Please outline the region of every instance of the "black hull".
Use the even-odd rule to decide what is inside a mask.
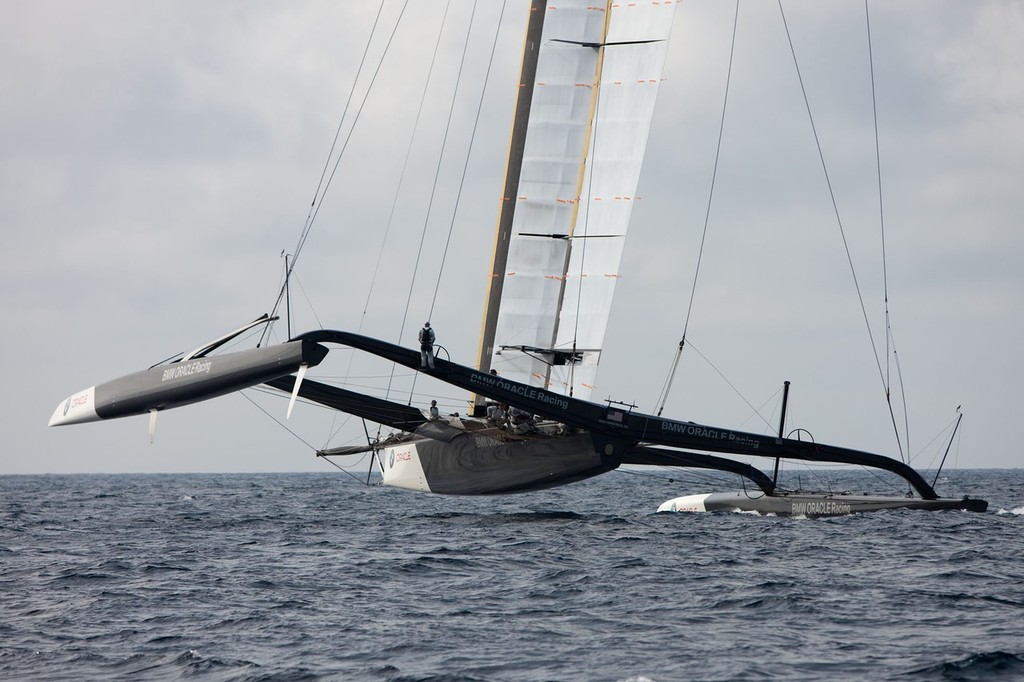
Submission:
[[[303,365],[314,366],[321,362],[328,352],[326,348],[310,341],[294,341],[282,344],[207,357],[203,356],[159,366],[131,374],[91,387],[71,396],[58,405],[49,422],[50,426],[82,423],[145,414],[200,402],[295,373]]]

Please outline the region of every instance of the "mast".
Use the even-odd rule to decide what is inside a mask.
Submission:
[[[530,12],[526,32],[519,82],[519,89],[516,102],[510,139],[502,201],[499,212],[487,299],[485,303],[477,365],[481,372],[490,372],[494,341],[510,243],[528,125],[536,78],[536,73],[542,33],[548,0],[531,0]],[[473,412],[477,413],[482,407],[484,402],[482,396],[473,396]]]

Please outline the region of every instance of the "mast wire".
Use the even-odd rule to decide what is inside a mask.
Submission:
[[[876,173],[878,188],[880,229],[882,246],[883,285],[885,314],[886,367],[883,371],[872,332],[863,297],[819,140],[781,0],[778,4],[816,146],[857,293],[863,316],[885,394],[901,460],[907,461],[891,400],[890,351],[894,357],[904,408],[904,431],[909,442],[909,425],[907,421],[906,397],[891,326],[887,278],[887,261],[885,247],[884,205],[882,191],[880,152],[877,117],[877,104],[868,0],[864,0],[872,97],[873,126],[875,146]],[[658,401],[657,415],[661,415],[667,402],[686,342],[686,337],[696,293],[703,253],[706,242],[724,130],[737,31],[739,4],[737,0],[735,8],[729,63],[715,159],[704,224],[682,336]]]
[[[896,354],[895,342],[892,332],[888,287],[884,207],[882,181],[875,78],[873,60],[873,49],[868,0],[864,0],[865,20],[872,101],[876,170],[879,207],[879,221],[881,244],[885,332],[886,351],[885,374],[883,379],[886,401],[892,423],[901,461],[909,462],[910,440],[908,414],[906,406],[906,393]],[[901,397],[903,402],[904,432],[906,440],[906,456],[891,399],[891,375],[890,358],[895,359]]]
[[[360,102],[341,147],[335,155],[346,119],[350,119],[351,109],[357,86],[362,78],[371,46],[377,33],[386,0],[381,0],[369,35],[339,121],[299,238],[286,272],[273,308],[272,317],[276,314],[287,291],[288,283],[293,276],[299,255],[306,241],[353,134],[357,123],[387,56],[410,0],[405,0],[399,12],[372,76]],[[350,420],[346,419],[341,425],[334,424],[329,431],[327,442]],[[323,326],[303,288],[303,293],[319,326]],[[271,325],[267,325],[257,345],[262,345],[265,336],[270,330]],[[334,159],[333,168],[330,162]]]
[[[450,0],[445,4],[445,10],[442,16],[428,69],[406,151],[398,184],[393,199],[387,223],[378,253],[377,259],[362,313],[359,326],[361,332],[379,270],[404,184],[425,105],[430,84],[433,78],[441,43],[451,4]],[[396,368],[392,365],[384,396],[389,398],[395,377]],[[405,306],[407,313],[413,289],[411,286]],[[399,329],[399,339],[404,328],[405,317]],[[377,438],[384,427],[378,423]],[[411,406],[411,395],[409,403]]]
[[[296,247],[293,252],[290,266],[285,279],[286,283],[297,265],[302,249],[308,237],[345,152],[375,82],[383,65],[409,1],[405,0],[370,81],[353,118],[330,173],[324,182],[324,175],[330,164],[343,124],[349,113],[352,99],[358,82],[383,9],[384,0],[380,7],[368,40],[355,78],[343,111],[328,158],[303,228]],[[277,311],[285,294],[285,286],[283,283],[272,311]]]
[[[662,414],[671,389],[686,341],[686,336],[695,298],[702,257],[708,233],[708,228],[721,152],[734,57],[738,22],[739,0],[736,0],[725,91],[723,98],[718,139],[703,227],[702,235],[685,319],[683,333],[660,396],[658,402],[657,417]]]
[[[498,38],[508,1],[504,0],[499,15],[495,28],[495,32],[490,53],[473,125],[470,135],[470,143],[466,155],[452,213],[447,236],[435,284],[429,312],[432,317],[434,308],[439,292],[440,285],[459,208],[470,161],[475,143],[476,133],[480,120],[485,96],[490,77],[498,42]]]
[[[843,225],[818,134],[816,128],[796,55],[795,49],[786,19],[781,0],[777,0],[780,13],[785,30],[800,87],[826,184],[828,189],[834,213],[847,258],[868,336],[882,383],[886,384],[885,377],[867,312],[853,260]]]
[[[421,262],[429,224],[446,150],[456,103],[462,82],[462,75],[465,67],[469,44],[478,2],[474,0],[463,46],[458,71],[456,77],[456,83],[449,106],[447,118],[435,169],[429,198],[420,235],[420,240],[400,329],[399,338],[404,334]],[[413,380],[409,395],[410,404],[415,391],[415,385],[419,376],[418,372]],[[432,315],[437,294],[435,289],[427,317]],[[447,251],[448,244],[444,247]]]
[[[772,424],[767,421],[761,413],[760,409],[754,406],[736,387],[721,370],[704,355],[691,341],[686,344],[701,358],[706,362],[708,366],[718,374],[722,379],[752,411],[752,416],[756,416],[762,420],[768,429],[772,429]]]
[[[392,44],[405,11],[408,6],[409,0],[405,0],[386,44],[383,52],[365,92],[344,141],[341,149],[338,154],[321,196],[321,201],[317,204],[310,223],[311,227],[323,205],[323,200],[340,164],[342,158],[352,137],[353,133],[378,76],[379,76],[386,57]],[[293,256],[292,269],[295,268],[299,253],[308,235],[308,229],[300,241],[300,243]]]

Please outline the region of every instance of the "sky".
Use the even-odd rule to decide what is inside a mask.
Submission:
[[[321,327],[351,330],[409,345],[428,316],[452,360],[474,363],[525,23],[526,0],[481,3],[470,22],[470,0],[452,0],[426,96],[422,96],[445,4],[431,0],[409,3],[353,127],[353,119],[401,6],[387,0],[358,82],[356,76],[378,9],[378,2],[5,1],[0,33],[0,218],[4,239],[0,364],[9,396],[0,415],[0,473],[317,471],[330,469],[315,448],[366,442],[362,423],[306,404],[285,421],[286,399],[250,390],[160,414],[153,444],[146,416],[52,429],[45,425],[55,407],[74,391],[141,369],[214,338],[271,309],[326,165],[332,178],[299,259],[292,290],[293,332]],[[1022,455],[1011,426],[1018,421],[1024,308],[1024,5],[1014,0],[870,0],[870,62],[863,0],[783,1],[753,0],[741,2],[724,116],[734,5],[720,0],[689,0],[679,4],[595,395],[654,411],[685,324],[688,340],[665,407],[665,416],[756,432],[771,430],[783,381],[793,382],[787,424],[822,442],[900,456],[885,395],[889,384],[902,446],[916,467],[933,467],[960,409],[965,417],[948,458],[960,468],[1021,467]],[[458,391],[400,374],[339,348],[310,377],[336,379],[424,404],[435,393],[445,409],[464,411]],[[342,140],[353,133],[336,167],[328,155],[337,130]],[[455,85],[464,42],[468,53],[458,90]],[[275,340],[287,337],[284,320],[275,326]]]

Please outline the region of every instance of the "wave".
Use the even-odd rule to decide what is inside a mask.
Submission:
[[[1024,658],[1016,654],[1000,651],[976,653],[962,658],[910,671],[905,676],[914,677],[964,680],[1017,679],[1024,674]]]
[[[1012,508],[1008,510],[1004,508],[1000,508],[995,514],[1002,515],[1008,515],[1006,514],[1015,515],[1024,515],[1024,506]]]
[[[664,680],[687,679],[969,680],[1024,679],[1024,654],[1015,620],[1024,604],[1024,565],[1012,553],[1020,544],[1016,516],[1024,516],[1024,473],[994,472],[977,487],[994,490],[993,514],[893,512],[819,520],[758,519],[736,514],[654,515],[653,508],[663,491],[645,491],[630,479],[598,477],[563,489],[508,497],[451,498],[377,489],[356,497],[334,479],[317,476],[123,476],[119,496],[95,498],[81,494],[91,479],[63,490],[42,476],[11,505],[0,488],[0,561],[6,580],[0,580],[0,679],[198,679],[202,680],[363,679],[385,682],[551,679]],[[263,499],[248,496],[250,480],[268,490]]]

